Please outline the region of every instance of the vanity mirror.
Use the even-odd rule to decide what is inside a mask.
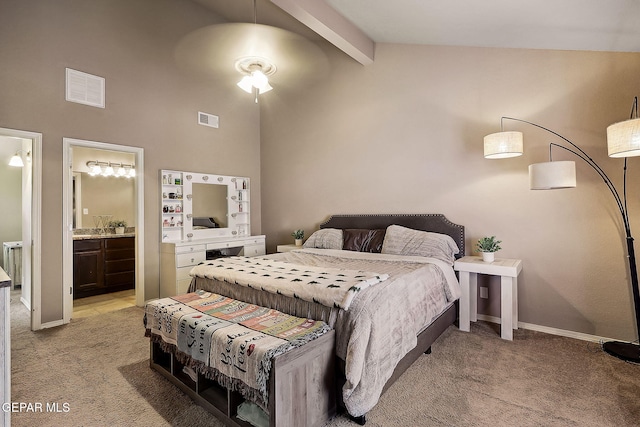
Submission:
[[[166,170],[160,170],[161,188],[161,234],[163,242],[179,241],[227,237],[246,236],[250,235],[249,178]]]

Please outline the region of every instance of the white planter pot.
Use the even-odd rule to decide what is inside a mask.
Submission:
[[[115,227],[115,234],[124,234],[125,228],[123,227]]]
[[[482,252],[482,257],[484,262],[494,262],[495,258],[495,252]]]
[[[295,245],[298,246],[302,246],[303,242],[302,239],[295,239]]]

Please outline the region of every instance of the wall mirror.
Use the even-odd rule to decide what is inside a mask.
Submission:
[[[228,227],[227,214],[228,216],[228,185],[215,183],[192,183],[192,209],[194,218],[206,218],[216,227],[224,228]],[[197,224],[192,228],[198,228]],[[202,228],[207,225],[201,225]]]
[[[168,170],[161,170],[161,221],[162,241],[176,241],[208,239],[220,237],[250,236],[249,179],[245,177],[240,177]]]

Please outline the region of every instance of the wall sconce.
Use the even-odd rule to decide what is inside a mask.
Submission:
[[[18,150],[11,158],[9,162],[9,166],[18,167],[24,167],[24,162],[20,153],[24,153],[24,150]],[[27,151],[26,154],[27,161],[31,160],[30,159],[30,151]]]
[[[136,176],[135,167],[133,164],[129,164],[109,162],[89,161],[85,163],[89,169],[88,175],[93,176],[101,175],[105,177],[112,176],[128,178],[132,178]]]

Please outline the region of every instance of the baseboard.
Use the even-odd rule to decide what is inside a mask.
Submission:
[[[518,322],[518,327],[524,329],[536,331],[554,335],[567,337],[585,341],[600,343],[608,341],[615,341],[616,339],[577,332],[544,326],[523,322]],[[501,324],[501,318],[492,316],[479,314],[477,316],[478,320],[481,320],[497,324]]]
[[[22,303],[27,309],[27,310],[31,311],[31,309],[30,305],[28,301],[22,297],[21,296],[20,300]]]
[[[41,329],[45,329],[60,326],[64,324],[63,318],[59,320],[43,323],[41,325]]]

